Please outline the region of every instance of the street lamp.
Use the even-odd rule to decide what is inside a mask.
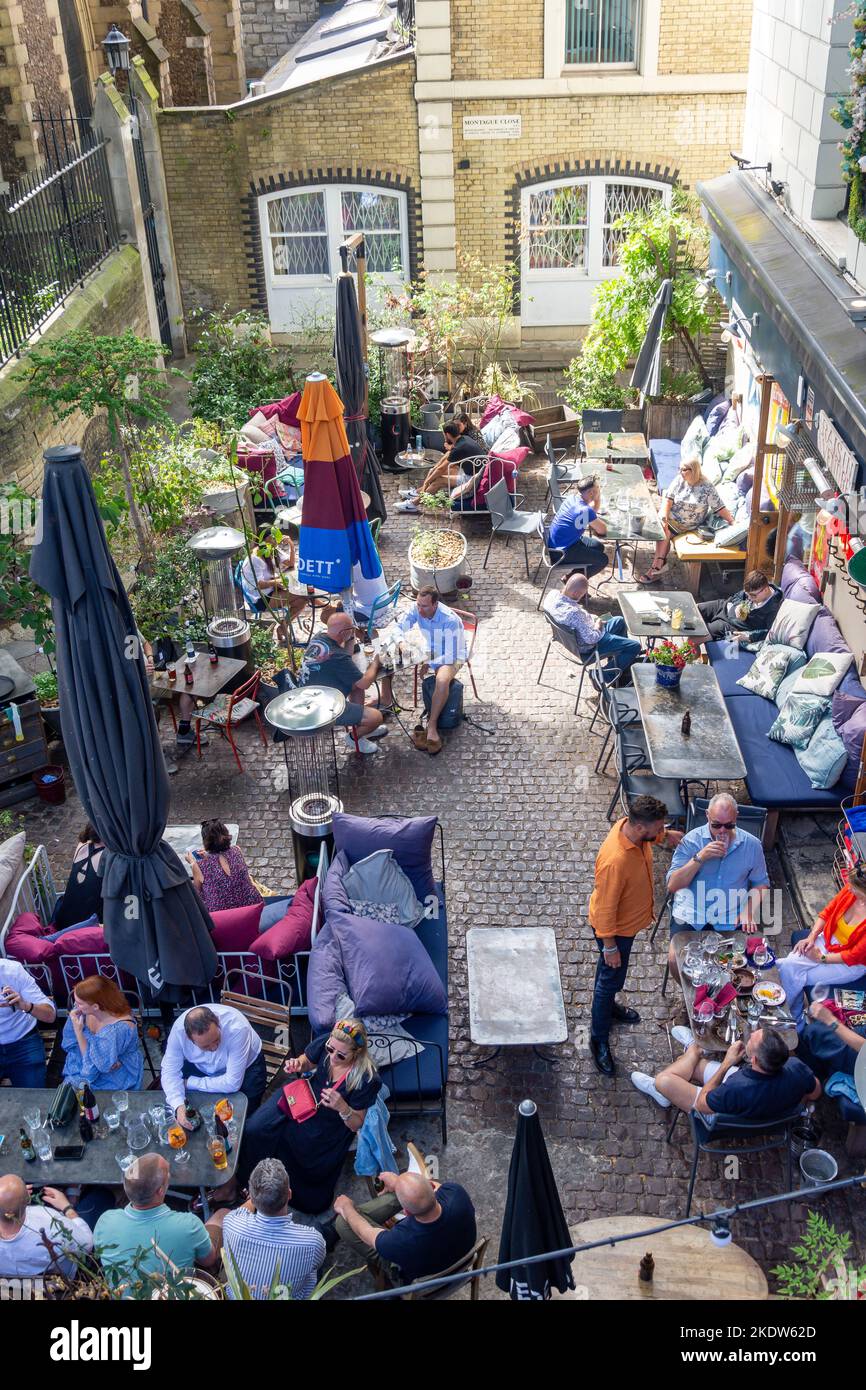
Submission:
[[[130,67],[130,41],[119,29],[116,24],[112,24],[102,44],[105,54],[109,72],[113,77],[119,72],[128,72]]]

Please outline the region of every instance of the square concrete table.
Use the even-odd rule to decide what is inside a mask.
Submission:
[[[698,610],[697,604],[692,594],[684,591],[647,592],[638,590],[620,593],[618,599],[629,635],[636,638],[672,638],[679,642],[687,640],[702,642],[709,639],[709,632]],[[671,624],[672,614],[678,608],[683,612],[683,626],[675,632]],[[646,615],[660,619],[654,623],[644,621]]]
[[[519,928],[470,928],[466,936],[471,1041],[478,1046],[495,1048],[491,1055],[472,1065],[487,1066],[504,1047],[530,1047],[547,1062],[557,1066],[556,1060],[539,1051],[540,1044],[560,1044],[567,1040],[568,1035],[555,932],[550,928],[535,927]]]
[[[6,1136],[0,1159],[0,1171],[18,1176],[32,1184],[62,1187],[84,1183],[117,1186],[123,1181],[116,1157],[130,1151],[125,1124],[88,1144],[82,1159],[26,1162],[18,1146],[24,1111],[39,1106],[44,1120],[56,1090],[0,1087],[0,1132]],[[238,1127],[238,1140],[227,1155],[228,1167],[217,1170],[207,1149],[208,1135],[204,1124],[187,1138],[188,1163],[178,1164],[173,1161],[174,1151],[152,1136],[147,1146],[135,1155],[159,1152],[170,1162],[172,1187],[199,1188],[207,1217],[206,1188],[221,1185],[232,1177],[236,1169],[248,1102],[244,1093],[228,1093]],[[165,1101],[164,1093],[158,1090],[130,1091],[127,1118],[142,1116],[153,1106]],[[51,1131],[52,1147],[80,1143],[77,1115],[61,1129]],[[218,1098],[217,1092],[194,1091],[196,1108],[202,1108]],[[101,1114],[110,1106],[112,1091],[96,1091],[95,1095]]]
[[[692,664],[684,667],[679,687],[671,689],[657,683],[655,664],[636,661],[631,671],[652,771],[656,776],[681,780],[708,781],[712,780],[733,781],[745,778],[747,769],[713,669],[709,665]],[[687,708],[691,714],[691,730],[689,736],[682,733],[682,719]]]

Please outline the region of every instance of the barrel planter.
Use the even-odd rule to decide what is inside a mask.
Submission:
[[[411,584],[416,591],[424,586],[432,585],[442,594],[453,594],[457,588],[457,581],[463,576],[467,562],[467,544],[465,536],[455,530],[443,527],[438,530],[420,531],[410,543],[408,554]],[[426,542],[431,537],[435,537],[439,544],[442,562],[437,564],[431,557],[414,559],[414,548]]]

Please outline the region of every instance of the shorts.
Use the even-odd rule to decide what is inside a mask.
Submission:
[[[364,706],[350,702],[346,704],[344,712],[336,721],[337,726],[347,726],[351,727],[359,724],[363,718],[364,714]]]

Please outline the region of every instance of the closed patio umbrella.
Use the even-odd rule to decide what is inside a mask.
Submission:
[[[382,489],[379,463],[368,436],[366,402],[366,377],[359,308],[352,274],[344,270],[337,278],[336,299],[335,354],[337,388],[344,407],[344,416],[351,457],[361,486],[371,499],[367,512],[368,517],[384,521],[387,515]]]
[[[373,585],[374,592],[385,590],[380,558],[371,534],[356,473],[349,456],[349,447],[343,416],[343,404],[326,377],[314,372],[307,379],[298,414],[301,425],[305,485],[299,543],[298,577],[301,582],[334,594],[352,590],[355,571],[360,582]]]
[[[61,724],[72,776],[84,809],[106,846],[102,866],[105,935],[113,961],[166,1003],[180,998],[182,989],[206,985],[216,972],[217,956],[211,937],[212,922],[176,853],[162,839],[169,807],[168,776],[156,726],[141,644],[125,589],[109,551],[89,475],[76,445],[47,450],[42,497],[42,537],[31,554],[30,576],[51,596],[56,636],[56,658]]]
[[[641,401],[648,396],[654,396],[659,394],[661,383],[661,355],[663,331],[672,296],[672,281],[666,277],[662,282],[652,306],[645,337],[640,350],[629,383],[641,392]]]
[[[552,1170],[536,1106],[528,1099],[518,1106],[517,1130],[509,1169],[508,1188],[498,1259],[499,1263],[517,1260],[567,1248],[572,1244]],[[496,1276],[497,1286],[517,1301],[550,1299],[552,1287],[562,1293],[575,1286],[570,1266],[573,1255],[499,1271]]]

